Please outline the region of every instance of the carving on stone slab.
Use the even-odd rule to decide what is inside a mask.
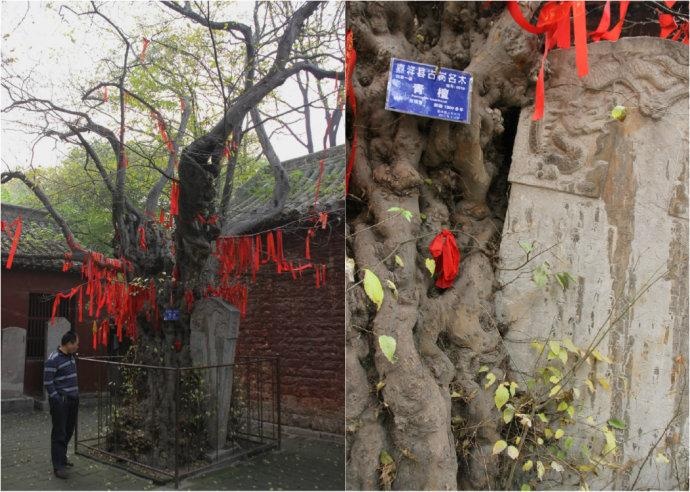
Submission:
[[[207,298],[196,302],[191,318],[190,344],[192,361],[195,367],[233,364],[235,359],[235,350],[239,324],[239,311],[228,303],[216,298]],[[219,450],[225,447],[228,431],[228,421],[232,395],[233,366],[202,370],[209,395],[209,414],[206,420],[208,442],[213,450]]]
[[[633,46],[626,38],[614,43],[603,42],[589,45],[590,73],[582,79],[578,78],[574,66],[574,50],[554,51],[550,58],[553,73],[547,84],[546,95],[547,108],[543,120],[529,122],[527,134],[517,136],[510,180],[594,198],[600,197],[609,164],[611,148],[609,140],[610,125],[620,123],[612,121],[610,111],[615,105],[622,104],[639,118],[663,119],[673,104],[688,97],[688,65],[687,48],[679,44],[653,38],[634,38],[638,42]],[[522,112],[521,118],[531,118],[532,110]],[[628,126],[636,124],[628,120]]]

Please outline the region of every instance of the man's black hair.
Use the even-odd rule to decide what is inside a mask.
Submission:
[[[76,342],[77,338],[77,334],[75,331],[71,330],[67,332],[62,336],[61,343],[63,346],[69,343],[73,343]]]

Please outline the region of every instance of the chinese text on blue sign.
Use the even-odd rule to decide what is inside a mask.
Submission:
[[[423,116],[456,122],[469,123],[472,80],[471,74],[456,70],[392,58],[387,91],[386,109],[398,112]]]
[[[180,319],[180,313],[179,309],[165,309],[164,311],[163,320],[166,321],[176,321]]]

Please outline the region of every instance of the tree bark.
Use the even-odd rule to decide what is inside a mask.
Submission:
[[[493,483],[491,446],[498,437],[498,419],[492,416],[493,400],[481,395],[477,368],[486,363],[499,375],[505,364],[491,302],[493,273],[489,257],[502,223],[486,199],[504,156],[496,146],[504,127],[502,113],[527,103],[533,61],[538,59],[536,39],[516,26],[502,5],[483,10],[480,3],[401,3],[356,2],[348,5],[348,21],[354,35],[357,63],[353,78],[357,105],[356,121],[349,112],[347,122],[349,138],[357,124],[358,145],[349,149],[356,155],[348,205],[348,247],[359,270],[370,269],[383,281],[390,280],[397,286],[397,299],[386,290],[382,307],[375,313],[370,302],[349,292],[347,341],[358,357],[349,357],[346,364],[347,393],[359,404],[348,410],[348,488],[371,487],[378,472],[378,485],[384,488],[425,489],[486,488]],[[385,111],[384,106],[390,57],[470,71],[474,78],[470,124],[457,124]],[[463,258],[460,277],[451,289],[437,290],[424,265],[430,241],[443,227],[456,231]],[[376,343],[379,335],[395,337],[397,362],[390,363]],[[382,466],[374,470],[383,449],[396,461],[394,479],[387,479]],[[391,216],[390,207],[401,207],[413,213],[412,222]],[[482,348],[464,343],[472,334]],[[451,400],[451,388],[464,396]],[[465,424],[459,427],[451,424],[458,419]],[[469,442],[471,457],[463,453]],[[378,393],[374,386],[386,383]],[[404,266],[393,260],[397,254]],[[379,394],[379,400],[364,395]]]

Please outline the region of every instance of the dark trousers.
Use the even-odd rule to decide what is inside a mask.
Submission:
[[[68,444],[74,432],[76,424],[78,412],[79,400],[67,397],[58,397],[54,398],[50,398],[50,411],[52,419],[51,446],[51,456],[54,469],[64,469],[66,466],[66,455]]]

